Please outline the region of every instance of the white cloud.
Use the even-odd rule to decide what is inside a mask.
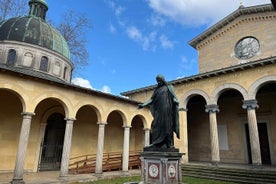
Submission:
[[[103,86],[101,90],[99,90],[105,93],[111,93],[111,90],[109,86],[105,85],[106,86]]]
[[[143,37],[141,32],[140,31],[140,30],[133,26],[129,27],[128,27],[126,31],[127,31],[128,36],[132,39],[136,41],[140,41],[139,42],[143,40]]]
[[[109,30],[112,34],[116,33],[117,30],[116,29],[111,23],[109,26]]]
[[[189,76],[193,74],[195,70],[196,72],[197,68],[197,61],[196,59],[188,60],[185,56],[181,56],[181,60],[179,69],[181,70],[179,72],[181,76],[180,78],[187,76]]]
[[[165,16],[174,21],[183,25],[197,26],[202,25],[208,25],[212,24],[226,16],[238,8],[240,5],[238,0],[235,1],[231,0],[209,0],[207,1],[193,0],[148,0],[147,1],[149,5],[157,14]],[[261,4],[271,3],[270,0],[244,0],[243,3],[244,6],[251,6]]]
[[[93,89],[92,85],[90,84],[89,80],[84,79],[79,77],[75,77],[77,78],[72,79],[72,84],[87,88]]]
[[[152,15],[150,18],[150,21],[152,25],[157,26],[164,26],[166,22],[166,20],[162,17],[158,15],[154,14],[156,15]]]
[[[168,39],[165,35],[161,35],[159,38],[159,39],[161,43],[161,47],[165,49],[172,49],[174,47],[174,43]]]
[[[89,80],[78,77],[77,77],[73,79],[72,80],[72,84],[83,87],[91,89],[94,89],[90,83]],[[100,91],[106,93],[111,93],[111,88],[109,86],[105,85],[98,91]]]

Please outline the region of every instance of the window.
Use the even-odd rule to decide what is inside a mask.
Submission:
[[[13,66],[15,64],[16,56],[16,51],[14,49],[10,49],[12,50],[9,50],[7,60],[7,65],[9,66]]]
[[[39,69],[42,71],[47,71],[48,69],[48,58],[44,56],[41,58],[40,67]]]
[[[64,70],[63,78],[66,79],[66,76],[67,70],[69,68],[65,67]]]

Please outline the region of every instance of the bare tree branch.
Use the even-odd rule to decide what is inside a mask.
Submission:
[[[82,14],[76,13],[72,10],[68,10],[64,15],[64,18],[62,22],[58,24],[57,28],[63,36],[67,42],[69,46],[71,54],[71,58],[76,68],[83,66],[88,64],[88,59],[89,55],[86,46],[87,41],[86,34],[87,29],[91,28],[90,24],[87,18]]]
[[[28,4],[28,0],[0,0],[0,22],[9,18],[14,17],[25,15],[27,14],[28,6],[25,6]]]

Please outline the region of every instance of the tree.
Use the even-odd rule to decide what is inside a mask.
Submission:
[[[26,14],[28,9],[29,8],[25,5],[28,3],[28,0],[0,0],[0,22],[7,19],[11,17],[21,16]]]
[[[91,28],[90,24],[87,18],[82,14],[77,13],[72,10],[70,10],[65,13],[64,14],[63,18],[64,17],[63,21],[58,24],[57,28],[63,36],[67,42],[70,49],[71,55],[71,59],[75,65],[76,68],[83,66],[88,64],[88,53],[86,45],[87,41],[86,35],[85,32],[88,28]]]

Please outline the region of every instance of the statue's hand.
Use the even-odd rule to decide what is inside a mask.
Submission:
[[[179,104],[179,101],[175,98],[173,99],[174,103]]]
[[[141,109],[145,106],[143,104],[138,104],[138,109]]]

